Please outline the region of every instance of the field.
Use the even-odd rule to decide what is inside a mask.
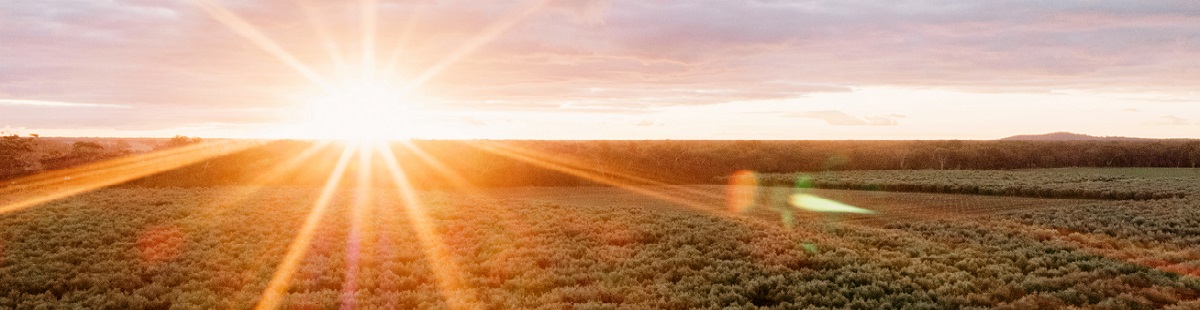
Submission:
[[[1150,308],[1194,309],[1200,306],[1200,196],[1195,187],[1196,169],[1049,170],[1000,171],[888,171],[834,172],[807,176],[816,184],[907,184],[921,179],[982,188],[1011,184],[1088,192],[1109,190],[1102,184],[1120,184],[1119,188],[1184,194],[1132,200],[1054,199],[1004,196],[1004,192],[974,195],[715,185],[619,187],[535,187],[421,191],[414,197],[388,187],[337,189],[280,296],[280,305],[287,309],[372,308],[545,308],[550,309],[683,308],[1026,309],[1070,306],[1113,309]],[[312,213],[322,188],[302,186],[117,187],[108,187],[0,216],[0,308],[214,309],[248,308],[260,302]],[[788,202],[794,194],[812,195],[874,212],[866,215],[807,211]],[[795,175],[762,175],[764,185],[771,178],[790,179]]]
[[[0,310],[115,309],[1124,309],[1200,309],[1200,91],[1200,1],[907,1],[317,0],[0,0]]]
[[[762,182],[769,184],[799,184],[810,187],[871,190],[930,192],[1034,197],[1045,198],[1134,199],[1149,199],[1180,198],[1200,192],[1200,169],[1188,168],[1060,168],[1056,169],[1010,170],[887,170],[865,171],[830,171],[814,173],[779,173],[762,175]]]

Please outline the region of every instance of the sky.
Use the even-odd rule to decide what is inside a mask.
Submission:
[[[251,1],[215,0],[18,0],[0,2],[0,132],[49,136],[174,136],[261,138],[292,138],[368,130],[392,137],[459,139],[994,139],[1013,135],[1067,131],[1094,135],[1200,139],[1200,1],[1001,1],[567,0],[470,1],[466,0],[337,0]],[[343,103],[363,96],[382,99],[386,108]]]

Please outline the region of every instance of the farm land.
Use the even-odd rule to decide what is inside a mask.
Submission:
[[[694,169],[690,180],[673,171],[653,170],[638,160],[614,161],[606,155],[636,152],[609,145],[610,152],[532,151],[525,163],[495,161],[425,145],[467,184],[433,183],[435,168],[404,166],[407,178],[388,177],[385,157],[344,164],[345,184],[330,187],[325,177],[338,167],[308,164],[308,172],[280,172],[271,180],[258,179],[297,145],[266,145],[0,214],[0,308],[214,309],[249,308],[272,298],[284,309],[324,309],[336,307],[466,309],[506,308],[585,309],[660,308],[868,309],[1077,308],[1125,309],[1142,308],[1196,309],[1200,301],[1200,168],[1110,167],[960,170],[763,169],[752,163],[705,162],[715,173]],[[30,185],[17,178],[2,188],[5,205],[20,200]],[[798,196],[847,207],[839,210],[809,208]],[[306,162],[336,162],[338,152],[317,152]],[[812,165],[854,166],[854,154]],[[282,289],[274,287],[283,267],[291,265]],[[910,156],[905,164],[922,162]]]
[[[605,0],[439,1],[321,0],[286,1],[0,0],[0,309],[914,309],[1200,309],[1200,61],[1200,1],[861,1],[617,1]]]

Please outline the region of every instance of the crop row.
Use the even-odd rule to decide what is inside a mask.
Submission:
[[[396,192],[375,190],[368,198],[352,191],[337,192],[295,271],[283,300],[285,308],[328,308],[352,305],[365,308],[618,308],[790,308],[816,307],[945,309],[979,307],[1024,309],[1063,306],[1120,308],[1196,306],[1200,285],[1196,279],[1076,248],[1052,238],[1040,240],[1025,231],[985,222],[917,221],[885,228],[824,224],[805,216],[794,229],[779,225],[778,217],[724,214],[721,208],[702,210],[633,201],[613,204],[537,203],[449,193],[427,193],[422,206],[404,206]],[[244,308],[257,302],[313,207],[317,188],[127,188],[107,189],[0,216],[0,292],[0,308],[74,307],[78,308],[183,309]],[[1179,231],[1163,243],[1184,242],[1188,231]],[[1148,211],[1160,215],[1179,210],[1172,205]],[[1162,221],[1169,216],[1145,216],[1144,221]],[[412,214],[410,207],[421,207],[425,212]],[[1020,222],[1040,227],[1054,223]],[[1081,214],[1066,213],[1062,216],[1080,218]],[[413,221],[420,214],[429,220]]]
[[[1107,199],[1116,200],[1139,200],[1181,198],[1200,192],[1200,169],[1046,169],[1041,170],[991,171],[972,170],[874,171],[836,171],[815,173],[765,174],[760,177],[763,184],[838,189],[944,193],[1051,198]],[[1165,175],[1158,176],[1149,175],[1157,172]]]

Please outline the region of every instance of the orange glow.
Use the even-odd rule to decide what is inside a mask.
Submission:
[[[461,274],[452,256],[437,233],[436,228],[407,178],[402,168],[395,160],[396,157],[389,147],[375,148],[384,156],[384,162],[397,190],[399,191],[414,229],[424,249],[425,256],[431,263],[441,294],[451,309],[467,309],[476,299],[474,292],[460,278]]]
[[[322,74],[268,37],[260,29],[221,5],[211,0],[194,0],[195,5],[232,31],[285,64],[318,86],[319,93],[300,100],[305,113],[289,125],[283,125],[275,135],[291,138],[370,141],[411,139],[418,132],[428,135],[437,131],[417,124],[422,118],[412,95],[416,89],[482,46],[494,40],[544,7],[550,0],[532,0],[492,23],[425,68],[420,68],[415,76],[403,81],[397,77],[396,68],[406,46],[399,46],[385,59],[378,59],[377,46],[379,27],[377,17],[379,6],[376,0],[364,0],[360,2],[360,40],[357,53],[343,53],[344,47],[338,46],[325,21],[310,3],[304,2],[299,5],[336,68],[335,74]],[[406,40],[414,22],[410,19],[406,23],[401,44]],[[357,54],[356,66],[349,65],[352,61],[345,59],[350,54]]]
[[[300,263],[307,252],[316,230],[327,210],[334,193],[344,174],[351,158],[356,149],[352,147],[346,147],[339,158],[335,168],[330,175],[319,196],[298,234],[289,246],[284,258],[278,266],[261,299],[255,309],[278,309],[284,296],[287,292],[292,277],[298,269]]]
[[[410,138],[414,124],[419,112],[415,109],[412,101],[401,91],[383,82],[366,80],[350,80],[314,98],[309,98],[306,119],[291,135],[295,137],[306,138],[373,141]]]
[[[753,206],[756,202],[759,182],[756,173],[746,170],[738,170],[730,178],[726,191],[727,196],[726,199],[728,209],[732,212],[741,212],[746,210]]]
[[[649,197],[674,203],[700,211],[708,212],[720,215],[728,215],[724,213],[711,212],[710,204],[715,202],[706,203],[703,198],[717,199],[721,197],[679,187],[666,190],[646,186],[646,184],[666,186],[666,183],[652,180],[624,173],[607,171],[601,173],[582,165],[553,159],[545,155],[500,144],[481,143],[466,144],[489,152],[568,174],[599,183],[613,186]]]
[[[451,182],[451,184],[459,189],[471,189],[475,187],[459,174],[453,171],[438,159],[434,157],[409,141],[400,141],[399,143],[404,147],[407,152],[415,156],[430,167],[434,169],[440,176]],[[390,146],[383,146],[385,147],[390,149]]]
[[[49,172],[9,181],[8,186],[0,188],[0,214],[12,212],[55,200],[72,196],[92,190],[133,180],[161,172],[175,169],[212,158],[240,151],[258,144],[252,142],[227,140],[223,141],[201,143],[148,154],[126,157],[95,163],[64,170]]]
[[[497,299],[487,293],[520,286],[525,279],[506,282],[517,275],[561,272],[566,264],[538,266],[507,262],[525,257],[519,251],[559,241],[543,238],[543,232],[558,229],[570,232],[573,245],[581,245],[577,258],[594,254],[607,264],[594,266],[622,268],[660,257],[644,255],[642,251],[676,250],[679,259],[701,250],[719,254],[723,251],[739,260],[675,261],[687,264],[675,271],[655,265],[630,277],[607,275],[613,282],[599,282],[588,279],[575,282],[581,290],[606,289],[599,300],[632,303],[639,300],[610,298],[624,288],[600,286],[610,283],[661,283],[663,279],[680,278],[700,264],[737,267],[757,274],[777,271],[800,272],[814,264],[825,264],[828,258],[845,259],[833,246],[854,245],[850,250],[872,249],[868,237],[907,234],[919,241],[917,233],[879,229],[851,235],[835,225],[868,225],[904,219],[943,220],[974,219],[981,210],[1016,208],[1010,205],[968,205],[931,208],[926,204],[889,201],[861,208],[834,199],[817,196],[811,177],[804,174],[795,187],[779,187],[768,172],[781,173],[810,162],[807,157],[822,153],[823,149],[787,148],[766,142],[763,152],[740,145],[726,153],[699,153],[708,147],[693,149],[678,147],[668,157],[649,152],[598,151],[584,147],[556,149],[487,140],[461,143],[466,152],[412,140],[422,138],[443,138],[449,133],[465,133],[470,138],[563,138],[585,134],[587,138],[616,139],[646,133],[653,138],[686,138],[709,139],[763,134],[765,138],[808,139],[837,137],[892,138],[888,125],[899,133],[929,130],[939,134],[985,118],[1025,119],[1029,110],[1010,107],[1052,102],[1062,84],[1047,85],[1046,95],[983,95],[951,86],[969,89],[970,83],[948,85],[944,83],[989,72],[986,67],[1013,62],[1008,52],[988,52],[993,59],[976,62],[901,62],[906,54],[949,54],[973,53],[959,37],[914,36],[903,44],[865,44],[857,38],[886,35],[891,38],[910,38],[880,30],[864,34],[826,29],[807,29],[806,37],[827,33],[838,34],[837,42],[856,47],[854,57],[843,57],[840,45],[758,33],[739,33],[762,28],[731,24],[720,27],[701,27],[674,11],[676,20],[635,19],[625,6],[614,12],[613,27],[603,28],[579,26],[542,27],[565,18],[552,11],[546,18],[530,19],[544,10],[567,10],[550,4],[554,0],[523,0],[455,15],[441,14],[436,5],[403,3],[377,0],[355,0],[358,6],[348,12],[324,12],[316,3],[333,3],[320,0],[299,0],[298,7],[308,21],[276,19],[284,13],[234,7],[229,0],[188,0],[199,10],[192,12],[169,10],[158,12],[178,18],[195,15],[214,20],[210,24],[227,31],[199,30],[237,38],[238,44],[199,47],[217,41],[221,37],[195,36],[196,47],[165,42],[155,44],[172,50],[143,49],[161,53],[165,70],[206,71],[239,76],[223,80],[195,72],[180,72],[193,75],[181,93],[193,90],[200,94],[216,93],[207,78],[236,86],[273,95],[270,105],[251,106],[258,97],[212,96],[239,99],[210,107],[219,110],[233,107],[272,111],[228,122],[195,121],[184,126],[263,126],[279,132],[275,137],[344,141],[343,145],[326,140],[273,153],[275,158],[248,157],[247,161],[226,160],[264,143],[256,141],[209,141],[156,152],[85,164],[72,168],[46,172],[0,183],[0,216],[9,215],[22,221],[23,211],[41,205],[47,209],[80,205],[104,208],[108,202],[54,202],[109,186],[140,182],[142,178],[182,168],[198,167],[217,157],[220,168],[204,171],[238,181],[228,190],[187,193],[187,208],[164,210],[189,216],[183,220],[172,218],[145,223],[128,230],[106,230],[123,234],[121,241],[104,244],[128,244],[127,239],[137,238],[132,250],[121,252],[136,267],[170,265],[174,260],[205,267],[243,279],[233,286],[215,279],[203,284],[218,294],[227,287],[254,290],[248,294],[238,291],[236,296],[259,297],[255,309],[279,309],[306,297],[317,300],[340,288],[340,308],[354,309],[360,297],[364,300],[381,291],[375,274],[410,269],[417,291],[432,293],[433,279],[446,309],[473,309]],[[459,192],[448,191],[447,196],[465,194],[472,200],[489,184],[523,186],[528,179],[536,183],[610,186],[613,191],[637,198],[616,201],[592,198],[585,203],[605,204],[601,208],[628,201],[650,205],[670,205],[669,213],[681,210],[689,217],[628,212],[646,221],[671,220],[673,231],[718,220],[721,226],[699,227],[687,233],[705,232],[738,241],[726,247],[720,239],[713,251],[700,247],[683,248],[681,242],[699,243],[707,239],[683,238],[665,239],[653,226],[635,221],[617,221],[629,216],[614,212],[595,222],[587,209],[557,211],[524,204],[486,207],[503,209],[482,217],[467,212],[447,215],[437,199],[444,193],[423,194],[418,189],[443,189],[446,183]],[[1194,261],[1200,260],[1200,251],[1185,246],[1144,244],[1103,235],[1066,232],[997,219],[1017,235],[1061,244],[1093,254],[1169,272],[1200,277],[1200,267],[1194,264],[1164,261],[1165,256],[1184,257]],[[826,165],[826,170],[855,169],[876,169],[861,158],[899,158],[900,166],[925,158],[946,157],[939,154],[964,154],[962,158],[991,152],[987,149],[960,148],[962,140],[932,148],[896,151],[887,148],[854,150],[854,165]],[[116,109],[148,115],[162,114],[169,117],[180,113],[169,107],[132,102],[128,105],[0,98],[0,107],[12,106],[23,109]],[[290,175],[315,176],[315,180],[298,177],[295,183],[310,186],[293,192],[308,195],[320,188],[315,200],[308,196],[302,200],[263,200],[272,204],[245,203],[254,209],[239,209],[244,201]],[[201,226],[219,230],[236,225],[255,228],[271,234],[243,234],[239,236],[270,236],[258,244],[203,240]],[[1077,68],[1061,73],[1043,64],[1026,68],[1016,67],[1009,70],[1024,73],[1016,77],[1027,80],[1058,79],[1060,75],[1080,80],[1122,80],[1118,77],[1091,76],[1076,72]],[[128,71],[130,77],[97,86],[132,85],[146,88],[147,98],[182,83],[127,83],[150,79],[133,73],[144,71],[165,76],[148,65],[128,67],[122,64],[110,64]],[[89,41],[122,42],[117,40],[94,40],[124,31],[102,31],[94,34],[63,26],[65,36],[34,41],[39,48],[65,38],[88,37]],[[855,77],[873,67],[923,67],[932,68],[862,80]],[[220,260],[195,254],[204,246],[215,247],[249,262],[225,265]],[[474,239],[462,235],[488,235],[498,231],[509,234],[497,238],[486,250],[471,254]],[[215,214],[268,214],[260,219],[226,221],[222,218],[196,217],[189,213],[199,209],[202,216],[211,209]],[[1122,63],[1097,55],[1054,52],[1055,60]],[[379,254],[372,247],[386,248],[383,238],[408,239],[393,246],[407,250],[393,258]],[[6,241],[10,251],[25,250],[24,239],[0,240],[0,266],[4,265]],[[343,226],[321,226],[342,220],[342,200],[349,194],[348,231],[342,243]],[[568,212],[566,216],[577,220],[569,223],[524,216],[523,212],[545,214]],[[1164,125],[1200,128],[1200,121],[1164,115]],[[797,245],[812,254],[821,250],[834,254],[785,261],[776,257],[804,255],[790,249]],[[1113,115],[1151,114],[1146,111],[1124,111],[1111,99],[1101,112]],[[26,94],[26,80],[14,86],[0,83],[0,95]],[[706,183],[732,170],[751,168],[764,170],[762,175],[750,170],[734,171],[722,193],[720,183]],[[188,63],[210,55],[238,69],[211,68],[212,63]],[[784,246],[753,250],[768,254],[742,255],[748,250],[774,240],[791,241]],[[395,220],[411,231],[396,235],[377,219]],[[1037,116],[1032,130],[1058,125],[1058,119]],[[839,70],[824,69],[825,65],[837,67],[830,59],[854,59],[856,65]],[[455,224],[470,228],[476,221],[501,227],[493,230],[456,230]],[[663,298],[659,305],[678,305],[677,297],[639,294],[638,299]],[[31,290],[14,290],[14,296],[65,298],[61,293],[37,295]],[[99,55],[139,55],[111,47],[88,52]],[[90,90],[72,96],[100,101],[106,91]],[[332,278],[318,286],[306,285],[306,274]],[[963,44],[962,51],[933,48],[942,41]],[[953,78],[927,74],[938,68],[956,68]],[[418,18],[446,19],[446,15],[464,19],[418,25]],[[479,281],[480,274],[505,280],[494,287]],[[1021,85],[1027,81],[985,77],[983,81],[1007,81],[999,84]],[[681,291],[674,287],[658,286],[658,293],[670,295]],[[178,290],[197,287],[192,281],[164,289]],[[960,102],[983,103],[1000,107],[978,109]],[[55,70],[87,76],[99,74],[84,70]],[[614,162],[628,160],[634,164],[647,159],[651,168]],[[552,297],[559,291],[520,289]],[[381,267],[379,262],[405,264],[405,269]],[[265,68],[284,72],[252,72],[262,63],[269,63]],[[208,97],[198,96],[188,107],[200,107]],[[94,17],[87,21],[100,25],[117,22]],[[728,157],[749,162],[725,165],[721,160]],[[702,186],[679,185],[680,179],[706,184]],[[244,57],[242,48],[251,49],[259,58]],[[710,290],[710,295],[738,293],[732,290]],[[1199,96],[1188,95],[1166,101],[1189,101]],[[80,128],[105,128],[105,125],[80,123]],[[292,226],[259,226],[268,220]],[[475,24],[483,16],[498,17],[493,21]],[[135,296],[127,288],[110,293]],[[390,14],[409,9],[406,19]],[[558,37],[560,41],[540,41],[539,36]],[[589,231],[600,231],[606,234],[592,239]],[[202,186],[225,187],[228,183],[216,182]],[[772,70],[755,68],[762,63],[773,65]],[[57,121],[48,113],[37,120]],[[844,156],[827,162],[852,162]],[[562,302],[578,299],[566,292]],[[423,296],[418,302],[428,306],[431,299]],[[934,250],[958,250],[959,244]],[[530,302],[558,302],[544,297]],[[1101,98],[1106,94],[1096,94],[1077,98]],[[692,178],[679,177],[688,173],[703,174]],[[1096,71],[1133,70],[1113,65],[1114,69]],[[126,96],[132,100],[155,101],[135,96]],[[176,207],[176,200],[163,199],[171,207]],[[1024,58],[1045,60],[1050,58],[1033,55]],[[762,214],[779,215],[768,222]],[[821,79],[821,72],[839,73]],[[759,165],[751,162],[769,159],[770,163]],[[397,201],[403,206],[383,210]],[[578,37],[575,28],[589,31]],[[70,150],[69,142],[63,142],[62,150]],[[127,144],[123,152],[118,154],[132,154]],[[476,127],[454,128],[457,123]],[[683,171],[699,165],[706,169]],[[1197,73],[1192,67],[1178,71]],[[222,237],[236,232],[218,231]],[[773,56],[776,51],[787,52],[777,58]],[[63,166],[44,164],[50,170]],[[825,126],[831,130],[806,130]],[[795,279],[787,274],[775,279]],[[122,217],[105,223],[121,223]],[[943,163],[940,168],[959,168]],[[154,273],[140,272],[143,279]],[[759,258],[762,262],[749,261],[744,258]],[[922,53],[928,49],[945,53]],[[933,28],[916,25],[903,28]],[[674,33],[656,33],[666,28]],[[787,230],[777,229],[780,221]],[[913,254],[910,260],[924,259]],[[778,28],[806,29],[802,26]],[[755,42],[769,37],[771,42]],[[560,207],[576,207],[569,202]],[[483,270],[475,262],[486,263]],[[149,107],[162,111],[143,111]],[[665,126],[658,130],[641,129]],[[777,126],[794,123],[795,127]],[[101,280],[80,276],[84,280]],[[538,284],[543,287],[559,283]],[[861,27],[868,30],[888,29]],[[263,286],[267,273],[271,276]],[[761,298],[753,298],[757,306]],[[191,244],[193,252],[184,247]],[[61,53],[46,53],[58,57]]]
[[[362,242],[369,231],[364,228],[364,218],[369,207],[372,195],[372,173],[371,164],[374,153],[367,150],[360,150],[359,154],[357,180],[351,217],[350,230],[346,242],[346,273],[342,287],[341,304],[342,309],[355,309],[355,293],[358,287],[359,265],[360,257],[364,251]]]
[[[665,186],[673,186],[668,182],[644,177],[637,174],[618,170],[608,167],[602,171],[596,170],[598,163],[592,163],[560,156],[554,156],[511,146],[501,143],[492,143],[488,141],[480,141],[467,145],[481,148],[486,151],[515,159],[526,161],[547,168],[582,177],[605,184],[614,185],[613,182],[627,186],[638,185]],[[687,196],[703,199],[716,200],[723,197],[705,191],[679,186],[671,190]]]

